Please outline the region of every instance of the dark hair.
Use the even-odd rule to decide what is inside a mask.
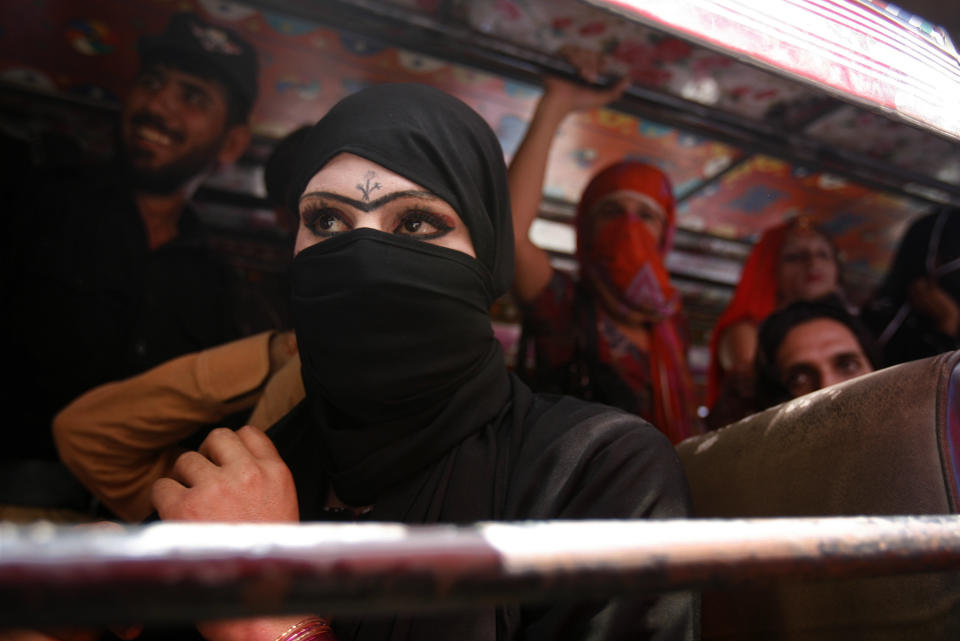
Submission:
[[[829,294],[811,301],[797,301],[771,314],[758,328],[757,351],[755,365],[757,402],[760,408],[766,408],[790,399],[791,395],[782,383],[776,364],[777,353],[784,339],[793,328],[808,321],[824,318],[836,321],[847,327],[855,337],[874,370],[883,366],[873,337],[864,324],[848,310],[842,299],[837,294]]]

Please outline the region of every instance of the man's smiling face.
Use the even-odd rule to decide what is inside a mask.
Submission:
[[[170,193],[180,188],[195,176],[211,169],[216,165],[228,131],[228,96],[226,88],[218,81],[182,71],[170,66],[155,64],[142,69],[128,95],[122,113],[122,130],[126,159],[132,171],[137,188],[155,193]]]

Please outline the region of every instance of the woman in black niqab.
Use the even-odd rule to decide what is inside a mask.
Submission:
[[[508,289],[512,276],[512,227],[502,152],[491,129],[470,107],[441,91],[418,85],[385,85],[368,88],[341,101],[313,128],[302,146],[290,206],[302,215],[292,273],[292,307],[307,399],[267,432],[294,476],[301,520],[351,519],[419,524],[533,519],[682,518],[689,514],[688,492],[679,461],[667,439],[643,420],[621,411],[567,397],[537,396],[507,371],[487,310]],[[336,637],[341,640],[696,639],[696,597],[685,592],[605,601],[524,606],[509,604],[465,613],[381,619],[332,619]],[[469,232],[469,252],[443,246],[442,234],[408,235],[418,224],[370,224],[379,208],[401,202],[412,193],[439,200]],[[357,157],[374,167],[362,175],[344,177],[335,171],[344,157]],[[402,220],[434,220],[432,229],[451,227],[411,208],[398,213]],[[394,192],[390,185],[406,181],[411,186]],[[347,190],[328,187],[330,175]]]
[[[325,468],[338,497],[352,505],[372,504],[382,491],[422,468],[483,425],[494,419],[508,403],[510,385],[499,344],[493,334],[487,310],[508,288],[512,278],[512,239],[505,169],[499,144],[487,124],[465,104],[425,85],[381,85],[353,95],[337,105],[314,128],[304,142],[292,190],[297,200],[289,205],[306,216],[307,199],[301,199],[312,177],[333,159],[346,153],[364,158],[412,182],[448,203],[467,227],[476,258],[408,236],[362,228],[318,242],[297,254],[292,267],[294,323],[300,348],[308,414],[323,436]],[[367,188],[367,175],[357,175],[354,197],[368,205],[392,194]],[[315,233],[301,224],[297,246]],[[368,178],[373,186],[382,177],[378,175]]]

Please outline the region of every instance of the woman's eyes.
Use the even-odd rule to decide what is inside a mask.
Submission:
[[[423,240],[429,240],[443,236],[455,228],[444,217],[426,210],[411,208],[402,212],[382,226],[384,231],[389,230],[392,234],[411,236]],[[305,209],[302,214],[304,225],[314,234],[321,237],[329,237],[356,228],[349,217],[337,209],[324,207],[317,209]],[[376,224],[367,227],[377,228]],[[363,216],[376,214],[359,214]]]
[[[627,215],[644,222],[656,221],[660,222],[660,216],[654,211],[650,209],[644,208],[631,212],[621,206],[614,203],[610,203],[601,207],[598,212],[600,217],[611,218]]]
[[[409,210],[402,214],[400,221],[393,231],[394,234],[415,236],[421,239],[426,240],[440,237],[451,231],[453,227],[443,218],[426,210]]]
[[[601,217],[610,218],[622,215],[626,213],[624,209],[615,203],[610,203],[601,207],[598,213]]]
[[[806,252],[786,252],[782,254],[782,261],[786,263],[794,263],[802,261],[806,258]]]
[[[351,227],[340,212],[331,208],[321,208],[323,209],[305,210],[302,215],[305,226],[312,231],[315,235],[323,237],[328,237],[344,231],[348,231]]]

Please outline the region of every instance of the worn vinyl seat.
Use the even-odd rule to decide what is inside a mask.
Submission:
[[[683,441],[677,448],[690,482],[697,516],[711,518],[758,517],[950,514],[960,512],[960,351],[893,367],[804,396],[728,426],[716,432]],[[782,581],[773,585],[711,591],[703,595],[703,639],[903,640],[960,640],[960,571],[819,582]]]

